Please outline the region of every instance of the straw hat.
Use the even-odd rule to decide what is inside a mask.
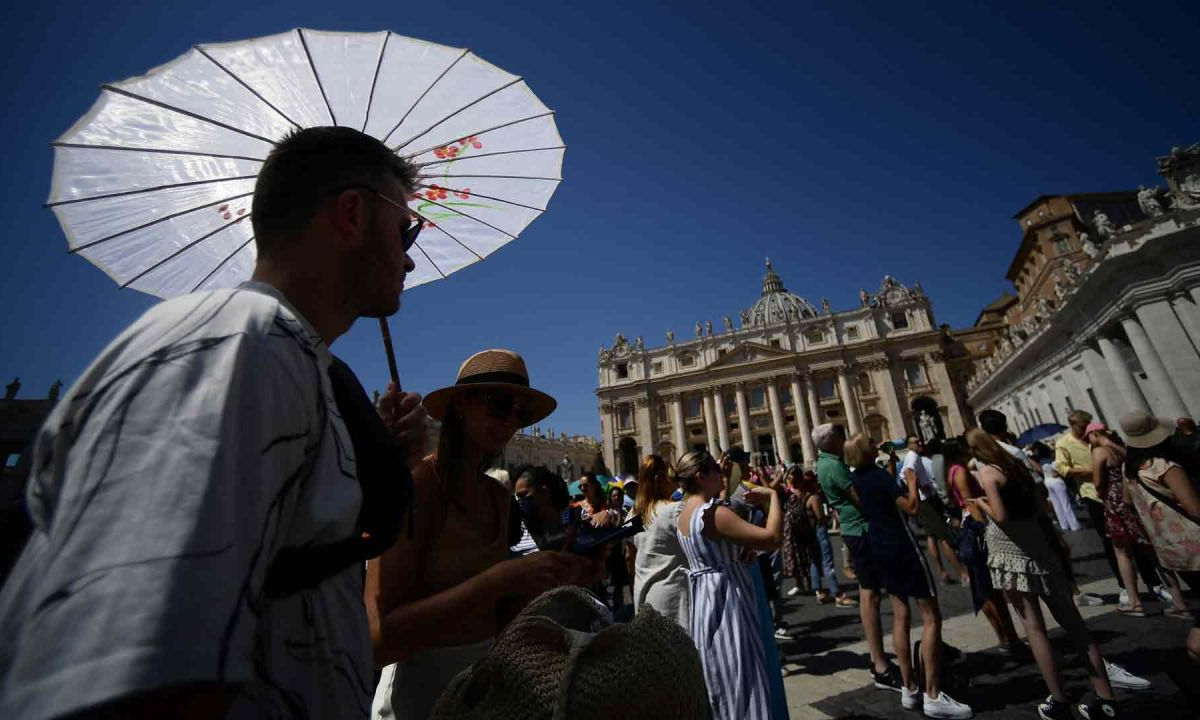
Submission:
[[[1143,411],[1135,411],[1123,415],[1120,420],[1120,424],[1128,445],[1135,448],[1149,448],[1158,445],[1174,434],[1173,424],[1151,415]]]
[[[529,424],[535,423],[550,415],[557,406],[556,400],[548,394],[530,387],[528,371],[522,357],[513,351],[502,349],[488,349],[472,355],[461,365],[454,385],[433,391],[424,397],[423,402],[429,415],[438,421],[443,419],[455,395],[464,391],[501,390],[512,393],[521,398],[529,412]]]

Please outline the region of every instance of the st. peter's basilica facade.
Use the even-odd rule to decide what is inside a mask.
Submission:
[[[761,295],[752,308],[738,313],[739,323],[725,316],[723,328],[715,331],[711,322],[696,324],[694,339],[680,340],[668,331],[665,346],[646,348],[640,336],[631,342],[618,333],[614,346],[601,349],[598,366],[602,445],[607,465],[622,474],[633,474],[641,457],[654,451],[670,461],[692,449],[707,448],[715,454],[733,447],[743,447],[760,463],[816,463],[810,432],[815,423],[843,423],[851,433],[866,431],[878,442],[915,432],[929,439],[964,432],[964,403],[951,378],[946,355],[953,345],[950,335],[936,326],[929,301],[918,284],[910,288],[886,276],[876,294],[860,291],[860,307],[835,313],[825,300],[820,310],[798,295],[788,292],[768,260]]]

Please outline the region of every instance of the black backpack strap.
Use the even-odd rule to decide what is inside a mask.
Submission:
[[[362,502],[354,533],[351,537],[323,545],[284,548],[278,552],[267,573],[263,591],[268,598],[277,598],[315,587],[322,581],[354,565],[380,555],[396,541],[407,514],[411,516],[412,494],[412,478],[402,451],[393,440],[356,376],[344,362],[334,356],[328,373],[337,407],[351,440],[355,455]]]

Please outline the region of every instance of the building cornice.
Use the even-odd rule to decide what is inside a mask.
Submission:
[[[1110,242],[1107,253],[1084,275],[1075,291],[1066,297],[1063,305],[1026,340],[999,363],[968,395],[968,403],[977,408],[989,407],[1004,396],[1046,376],[1081,353],[1095,337],[1119,322],[1122,315],[1144,304],[1165,300],[1180,292],[1182,286],[1200,281],[1200,213],[1192,213],[1193,217],[1167,217],[1159,220],[1146,232],[1121,234]]]

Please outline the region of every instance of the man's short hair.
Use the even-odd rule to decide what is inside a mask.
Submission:
[[[1073,410],[1068,416],[1068,423],[1071,425],[1075,425],[1079,424],[1086,425],[1092,421],[1092,415],[1084,410]]]
[[[382,193],[382,183],[390,176],[400,182],[406,197],[391,198],[402,204],[415,187],[417,180],[417,168],[391,150],[378,139],[347,127],[313,127],[296,130],[277,143],[263,164],[256,181],[251,216],[259,256],[280,252],[289,237],[301,232],[308,226],[320,204],[334,194],[355,185],[364,185]]]
[[[831,423],[826,423],[815,427],[812,431],[812,438],[814,443],[820,451],[830,452],[835,437],[840,436],[844,436],[844,431],[841,426]]]
[[[979,413],[978,420],[980,428],[989,434],[994,436],[1003,434],[1007,432],[1007,419],[1004,413],[997,410],[987,409]]]

